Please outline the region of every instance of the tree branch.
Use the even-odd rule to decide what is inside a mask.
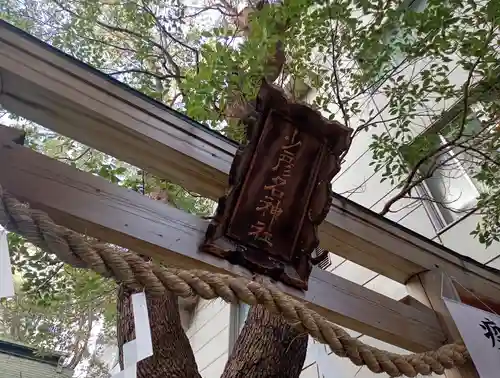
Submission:
[[[58,265],[44,282],[34,289],[33,288],[32,292],[36,292],[40,293],[41,289],[42,289],[57,275],[64,266],[65,265],[63,262]]]
[[[93,309],[91,305],[89,305],[87,310],[85,313],[83,320],[83,326],[86,324],[86,329],[82,332],[77,332],[77,340],[75,344],[75,352],[71,360],[66,367],[69,369],[74,370],[79,363],[82,359],[85,351],[87,350],[89,339],[90,338],[93,324]],[[83,340],[83,344],[80,348],[80,344]]]
[[[447,143],[442,145],[433,151],[428,152],[425,156],[420,159],[412,170],[407,177],[401,190],[397,194],[387,201],[383,208],[379,214],[384,215],[390,211],[390,207],[396,202],[404,197],[411,192],[411,190],[433,175],[435,171],[438,167],[434,164],[429,170],[416,181],[412,181],[415,177],[420,171],[420,167],[428,160],[433,157],[438,157],[448,152],[450,147],[451,143]],[[453,158],[453,156],[447,159],[444,163],[449,160]],[[435,156],[436,152],[439,155]]]
[[[349,127],[349,119],[343,102],[340,95],[339,80],[337,63],[336,48],[335,49],[337,35],[338,31],[338,20],[336,20],[335,25],[335,32],[332,26],[333,19],[332,12],[330,4],[328,6],[328,11],[330,22],[330,28],[331,30],[330,37],[332,49],[332,65],[333,71],[332,73],[335,80],[334,92],[340,109],[342,113],[345,125],[345,126]]]
[[[186,77],[184,76],[178,76],[175,74],[168,74],[162,75],[158,74],[148,71],[140,69],[125,69],[127,70],[115,71],[107,74],[111,76],[129,73],[138,73],[153,77],[162,80],[169,78],[182,79]]]
[[[500,167],[500,161],[498,161],[494,159],[488,154],[479,150],[474,147],[470,146],[466,146],[463,144],[457,144],[458,147],[462,147],[464,149],[460,153],[468,151],[472,151],[476,153],[488,161],[497,166]]]
[[[196,68],[198,74],[199,71],[199,51],[195,48],[192,47],[180,40],[167,30],[163,25],[162,21],[164,21],[164,17],[157,17],[155,13],[143,2],[142,8],[154,19],[157,26],[160,30],[161,33],[183,47],[189,50],[194,54],[195,58]],[[176,69],[177,73],[180,74],[180,69]],[[173,62],[173,57],[172,60]]]
[[[64,157],[58,157],[57,160],[65,160],[73,162],[75,162],[77,161],[87,154],[91,149],[90,147],[86,149],[81,153],[81,154],[74,158]]]
[[[437,167],[432,170],[430,169],[428,173],[412,184],[413,180],[420,168],[426,161],[432,157],[436,157],[436,152],[441,155],[449,150],[451,146],[455,145],[463,135],[463,133],[467,119],[469,104],[470,85],[475,71],[483,56],[479,56],[470,69],[468,75],[464,88],[463,109],[463,114],[460,127],[459,132],[452,140],[438,147],[435,151],[431,151],[419,160],[405,181],[405,183],[400,191],[386,203],[380,213],[382,215],[387,214],[393,204],[407,195],[414,187],[422,182],[427,178],[431,177]],[[493,34],[495,28],[494,24],[490,30],[489,37],[486,39],[484,47],[488,45]]]
[[[435,203],[442,206],[448,210],[457,214],[463,213],[467,213],[478,210],[477,206],[472,207],[467,209],[460,209],[458,210],[448,206],[455,202],[456,202],[456,200],[445,202],[436,200],[430,197],[410,196],[405,196],[405,198],[417,200],[415,201],[425,201]]]
[[[169,63],[173,68],[176,74],[177,75],[173,77],[180,79],[182,75],[181,74],[179,66],[176,64],[171,55],[166,49],[165,47],[155,41],[148,38],[132,30],[118,26],[110,25],[106,23],[96,19],[95,22],[97,25],[108,30],[126,34],[133,37],[137,38],[139,40],[145,41],[152,46],[158,48],[164,55]],[[67,12],[73,16],[80,19],[85,19],[81,15],[66,7],[58,0],[53,0],[63,11]],[[155,16],[155,20],[158,21],[158,20]],[[168,69],[165,71],[170,72]]]

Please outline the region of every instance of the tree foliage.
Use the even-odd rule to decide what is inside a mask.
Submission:
[[[81,362],[92,358],[91,346],[92,336],[98,337],[101,345],[114,337],[114,326],[116,322],[115,297],[116,285],[111,281],[102,278],[93,272],[76,269],[63,264],[54,256],[44,252],[26,242],[15,234],[9,234],[9,243],[16,280],[16,297],[0,300],[0,333],[1,337],[37,347],[40,354],[57,351],[67,356],[65,366],[73,370]]]

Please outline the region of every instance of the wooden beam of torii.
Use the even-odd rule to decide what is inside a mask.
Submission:
[[[203,237],[208,222],[168,205],[148,198],[136,192],[115,185],[100,177],[81,171],[36,152],[19,144],[19,130],[0,126],[0,185],[18,198],[27,201],[33,206],[47,212],[55,222],[85,234],[129,248],[137,252],[154,257],[172,267],[190,269],[194,268],[250,277],[250,272],[211,255],[198,252],[198,245]],[[331,321],[359,332],[413,351],[433,350],[443,344],[445,337],[433,311],[422,307],[415,307],[396,301],[328,272],[314,268],[309,281],[309,291],[303,292],[284,285],[278,285],[281,289],[296,298],[307,302],[310,307]]]
[[[67,56],[0,20],[0,104],[10,111],[155,174],[182,185],[187,189],[214,199],[222,194],[227,184],[227,175],[236,147],[234,143],[171,109],[138,93],[82,63]],[[369,211],[339,196],[335,196],[330,213],[320,227],[320,246],[403,284],[415,275],[427,270],[440,269],[480,296],[495,300],[500,297],[500,279],[497,271],[486,267],[469,258],[457,254]]]

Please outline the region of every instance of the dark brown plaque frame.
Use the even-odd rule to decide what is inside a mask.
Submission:
[[[256,99],[255,113],[243,122],[247,127],[247,143],[239,147],[231,167],[228,188],[225,195],[219,199],[217,211],[205,234],[205,240],[200,249],[247,268],[253,272],[263,274],[297,288],[307,290],[307,283],[313,264],[324,256],[311,257],[318,244],[317,227],[325,219],[331,204],[331,180],[340,171],[340,156],[349,148],[352,130],[334,121],[329,121],[307,105],[289,102],[281,89],[264,81]]]

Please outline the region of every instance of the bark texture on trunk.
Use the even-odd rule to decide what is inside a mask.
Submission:
[[[182,327],[178,309],[178,302],[176,297],[170,293],[161,298],[149,296],[146,292],[153,347],[153,356],[139,362],[137,366],[137,378],[200,378],[192,349]],[[120,364],[123,368],[122,351],[123,344],[135,338],[134,321],[131,303],[131,292],[121,285],[118,295],[118,321],[117,328],[120,357]]]
[[[301,334],[287,323],[280,317],[270,313],[259,305],[251,307],[248,317],[235,345],[221,378],[298,378],[301,372],[306,355],[308,338],[306,334]]]

